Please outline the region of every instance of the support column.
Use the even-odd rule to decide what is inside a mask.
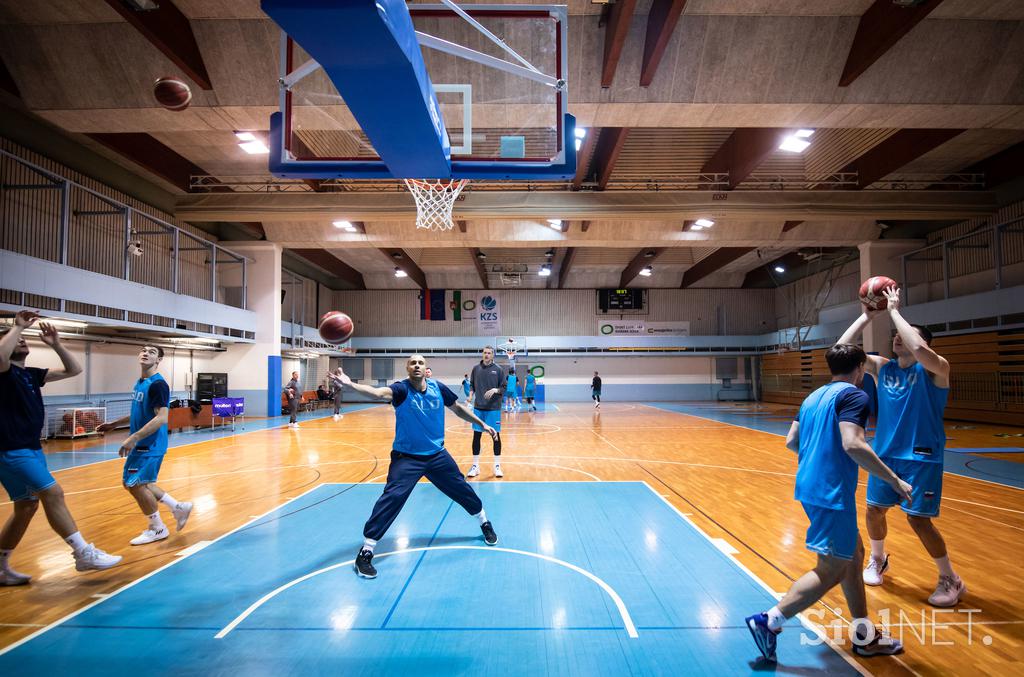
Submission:
[[[256,314],[255,344],[234,344],[216,360],[216,371],[228,372],[229,390],[232,396],[244,396],[246,400],[246,413],[255,416],[275,416],[281,413],[281,306],[282,248],[275,243],[264,241],[244,241],[240,242],[223,242],[218,244],[248,258],[243,282],[240,266],[230,266],[237,269],[238,283],[244,283],[248,309]],[[226,284],[225,274],[221,274],[219,283]]]
[[[901,288],[901,299],[907,298],[900,255],[922,247],[926,243],[922,240],[877,240],[863,243],[858,246],[860,253],[860,277],[862,282],[873,276],[883,275],[891,278],[897,282]],[[887,317],[879,317],[866,328],[863,335],[863,346],[866,352],[879,354],[885,357],[891,357],[891,340],[893,328]]]

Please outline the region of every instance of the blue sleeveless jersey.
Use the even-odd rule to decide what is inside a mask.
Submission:
[[[798,468],[796,478],[795,499],[803,503],[833,510],[855,510],[858,473],[858,466],[845,451],[842,442],[837,411],[837,399],[845,390],[857,387],[845,382],[833,382],[820,387],[808,396],[801,405],[798,417],[799,433]]]
[[[948,389],[936,387],[924,366],[916,362],[906,369],[900,368],[897,360],[891,360],[879,370],[877,427],[873,447],[882,459],[912,460],[942,464],[946,439],[943,424],[943,414],[948,394]]]
[[[397,451],[408,454],[427,455],[436,453],[444,449],[444,439],[445,405],[439,384],[434,379],[426,379],[426,390],[422,393],[409,386],[409,381],[404,381],[406,393],[404,399],[395,407],[396,421],[396,432],[392,448]]]
[[[148,378],[139,380],[134,387],[132,404],[130,416],[130,432],[134,433],[143,427],[154,418],[154,409],[168,405],[166,401],[154,402],[150,396],[150,386],[156,382],[165,382],[161,374],[157,373]],[[139,441],[135,448],[140,451],[147,451],[151,453],[165,453],[168,446],[168,429],[166,423],[154,433]]]
[[[506,393],[514,395],[517,391],[517,375],[509,374],[507,378]]]

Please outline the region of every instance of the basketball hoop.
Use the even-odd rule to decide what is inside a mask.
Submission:
[[[427,180],[403,179],[415,201],[417,210],[416,227],[435,231],[444,231],[451,230],[454,226],[452,214],[454,203],[469,181],[465,179],[439,180]]]

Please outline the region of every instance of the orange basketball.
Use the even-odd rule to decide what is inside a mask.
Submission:
[[[192,98],[192,93],[188,84],[182,80],[174,77],[161,77],[154,82],[153,94],[158,103],[169,110],[180,111],[187,108]]]
[[[884,310],[887,306],[887,300],[883,294],[883,290],[893,288],[897,286],[896,282],[890,278],[885,276],[876,276],[868,279],[861,286],[859,292],[860,301],[870,310]]]
[[[327,343],[336,344],[342,343],[350,338],[354,332],[354,324],[351,318],[346,314],[339,311],[329,311],[323,315],[318,324],[318,330],[322,339]]]

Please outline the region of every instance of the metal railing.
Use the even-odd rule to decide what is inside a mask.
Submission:
[[[246,308],[246,258],[204,238],[42,167],[0,148],[0,248],[53,262],[240,308]]]
[[[901,268],[904,285],[904,302],[910,305],[912,289],[924,285],[930,301],[932,286],[941,283],[943,299],[1002,288],[1006,282],[1004,272],[1007,267],[1024,264],[1024,217],[1017,217],[1002,223],[986,224],[971,232],[923,247],[901,255]],[[954,289],[951,282],[955,279],[964,280],[974,275],[974,283],[961,285],[961,289]]]

